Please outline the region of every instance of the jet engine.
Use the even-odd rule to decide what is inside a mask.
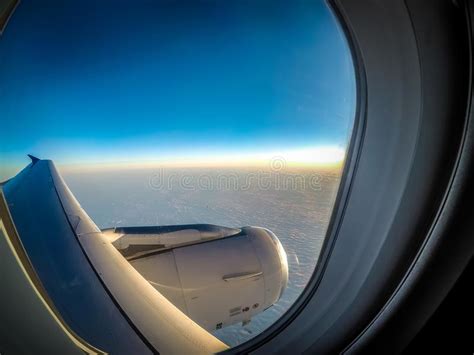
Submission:
[[[247,323],[255,315],[273,305],[280,297],[287,284],[288,278],[288,267],[286,254],[280,242],[272,232],[266,229],[255,227],[245,227],[241,229],[229,228],[211,225],[187,225],[182,226],[114,228],[103,231],[113,244],[141,275],[178,308],[206,330],[218,329],[239,322]]]

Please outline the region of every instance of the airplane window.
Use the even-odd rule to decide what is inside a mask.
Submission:
[[[355,116],[356,82],[348,41],[326,1],[209,1],[191,2],[169,1],[36,1],[23,0],[17,5],[0,39],[0,105],[2,112],[0,179],[7,180],[28,164],[27,153],[41,159],[51,159],[83,210],[125,260],[175,307],[228,346],[237,346],[265,330],[287,311],[302,292],[314,272],[336,200]],[[70,217],[71,227],[79,228]]]

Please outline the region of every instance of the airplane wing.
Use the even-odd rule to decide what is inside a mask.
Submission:
[[[65,184],[51,161],[40,160],[32,163],[17,176],[3,186],[3,195],[11,217],[26,254],[43,287],[49,303],[54,306],[55,312],[80,340],[104,352],[113,353],[193,353],[197,352],[212,353],[224,350],[228,347],[202,328],[180,311],[139,274],[104,236],[79,205]]]
[[[245,322],[277,301],[287,284],[288,270],[285,253],[278,239],[268,230],[254,227],[234,228],[206,225],[113,228],[101,231],[78,203],[51,161],[32,158],[32,163],[1,187],[0,209],[1,215],[1,232],[8,247],[1,250],[3,261],[15,259],[32,289],[58,327],[75,346],[87,353],[214,353],[227,349],[226,345],[208,331],[241,321]],[[14,294],[3,292],[0,307],[5,308],[13,304]],[[3,286],[18,286],[18,279],[7,278],[14,273],[6,273]]]

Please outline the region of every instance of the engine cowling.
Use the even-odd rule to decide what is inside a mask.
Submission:
[[[156,231],[127,228],[105,231],[113,239],[113,243],[129,261],[133,267],[161,293],[178,308],[206,330],[214,330],[240,322],[248,322],[254,316],[271,306],[278,301],[287,285],[288,279],[288,266],[286,253],[277,237],[267,229],[256,227],[245,227],[237,229],[208,225],[193,225],[189,226],[168,226]]]

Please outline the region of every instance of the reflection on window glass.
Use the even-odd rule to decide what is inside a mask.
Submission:
[[[114,235],[114,245],[157,290],[197,323],[229,345],[235,346],[262,332],[290,308],[306,286],[316,266],[335,201],[354,118],[355,106],[355,77],[346,38],[325,1],[135,1],[21,1],[0,40],[0,105],[2,114],[0,179],[8,178],[25,165],[27,152],[54,161],[81,205],[99,227]],[[143,254],[149,244],[138,238],[153,238],[159,253]],[[273,247],[254,242],[265,232]],[[157,227],[190,224],[200,226],[166,229]],[[138,226],[157,226],[153,229],[132,229]],[[286,261],[288,265],[288,281],[283,273]],[[205,243],[195,243],[196,232]]]

